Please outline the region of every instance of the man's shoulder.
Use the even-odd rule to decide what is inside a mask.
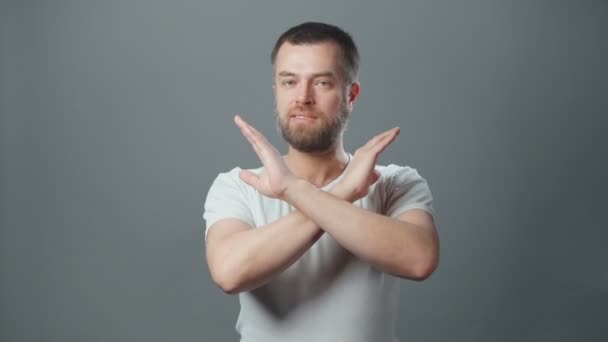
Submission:
[[[240,180],[239,175],[240,171],[245,170],[258,174],[263,170],[263,167],[259,167],[254,169],[244,169],[238,166],[236,166],[231,169],[226,171],[221,171],[217,176],[217,178],[227,178],[236,180]]]
[[[382,178],[404,177],[408,178],[411,177],[419,177],[418,170],[410,166],[405,166],[393,164],[387,165],[377,165],[376,168],[380,173]]]
[[[212,185],[210,190],[215,191],[226,191],[227,189],[231,189],[236,190],[240,193],[249,193],[253,189],[249,185],[242,181],[239,175],[243,168],[236,166],[229,170],[221,171],[215,178]],[[262,171],[263,167],[261,167],[254,169],[245,169],[258,175]]]

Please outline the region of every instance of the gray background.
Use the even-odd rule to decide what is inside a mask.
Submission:
[[[223,2],[187,1],[5,1],[1,2],[0,241],[0,341],[234,341],[238,302],[212,285],[204,259],[202,202],[215,175],[234,166],[255,167],[259,162],[232,122],[233,113],[241,113],[286,151],[274,129],[269,54],[276,37],[289,26],[311,19],[337,24],[353,34],[362,54],[362,93],[345,138],[350,152],[376,133],[398,124],[403,132],[380,160],[414,166],[427,178],[434,193],[442,247],[440,267],[430,279],[421,283],[403,281],[398,334],[403,341],[607,341],[608,291],[605,166],[608,62],[608,3],[604,1],[422,1],[372,3],[364,1],[302,1],[288,5],[280,1]]]

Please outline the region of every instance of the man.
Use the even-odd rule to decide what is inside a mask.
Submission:
[[[438,239],[432,216],[432,197],[426,182],[415,169],[395,165],[376,166],[377,157],[399,134],[399,128],[393,128],[374,137],[352,155],[344,151],[343,134],[346,123],[360,92],[360,85],[357,81],[359,55],[351,36],[335,26],[319,23],[304,23],[288,30],[279,39],[272,54],[276,118],[280,132],[289,145],[288,154],[282,157],[262,134],[237,115],[234,120],[261,160],[263,167],[252,170],[234,169],[217,177],[209,190],[205,204],[207,262],[214,282],[227,293],[239,295],[241,309],[236,326],[242,341],[349,341],[393,341],[399,290],[398,278],[422,280],[430,276],[438,264]]]

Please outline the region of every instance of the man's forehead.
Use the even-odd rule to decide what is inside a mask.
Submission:
[[[293,44],[285,41],[278,51],[275,63],[275,70],[277,74],[291,72],[289,73],[306,72],[331,72],[335,73],[340,64],[340,50],[336,43],[330,42],[324,42],[309,44]]]

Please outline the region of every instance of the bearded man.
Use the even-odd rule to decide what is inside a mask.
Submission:
[[[243,341],[307,341],[389,342],[397,341],[394,330],[398,309],[399,279],[426,280],[437,268],[439,257],[439,240],[433,219],[432,196],[426,181],[410,166],[376,165],[378,157],[398,136],[399,128],[395,127],[375,136],[352,154],[344,151],[343,136],[349,116],[360,93],[358,78],[359,56],[353,37],[334,25],[308,22],[291,28],[280,36],[271,55],[277,127],[289,146],[287,155],[281,156],[261,133],[237,115],[234,121],[264,165],[258,169],[244,170],[238,167],[217,176],[208,192],[204,207],[206,254],[211,277],[224,292],[239,295],[240,312],[235,326]]]

